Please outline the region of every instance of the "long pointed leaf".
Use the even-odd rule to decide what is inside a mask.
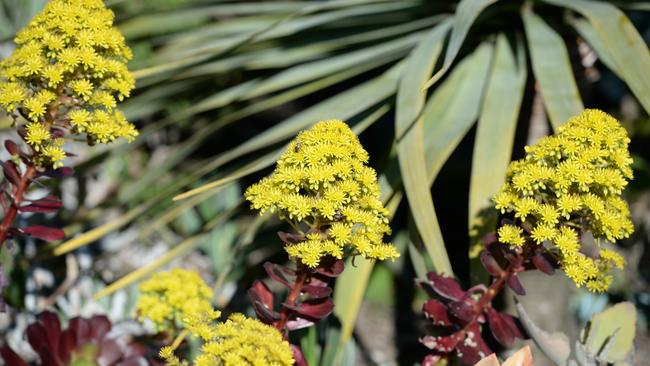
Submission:
[[[420,113],[424,104],[425,94],[422,87],[426,82],[441,51],[443,42],[448,30],[448,23],[443,23],[430,31],[408,58],[406,70],[401,79],[397,95],[396,128],[398,157],[406,194],[408,199],[410,208],[425,245],[437,271],[449,275],[453,273],[436,217],[429,186],[422,183],[427,181],[426,176],[423,120]]]
[[[569,118],[580,113],[584,109],[578,90],[565,44],[562,37],[558,34],[537,15],[533,13],[530,7],[525,7],[522,12],[528,45],[531,55],[531,61],[534,73],[539,83],[542,97],[552,125],[555,130]]]

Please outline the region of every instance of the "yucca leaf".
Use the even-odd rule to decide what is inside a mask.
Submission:
[[[432,29],[422,40],[409,56],[406,67],[407,72],[403,74],[398,88],[396,111],[396,121],[397,151],[405,192],[418,229],[422,237],[428,252],[438,272],[449,275],[453,273],[442,235],[439,228],[430,190],[430,186],[422,183],[427,181],[426,174],[423,119],[421,113],[425,98],[425,93],[422,88],[432,71],[435,63],[442,49],[442,45],[450,24],[445,22]]]
[[[448,71],[461,48],[462,44],[466,37],[469,30],[476,19],[483,10],[498,0],[461,0],[458,5],[455,13],[453,25],[443,64],[441,69],[435,73],[427,82],[423,88],[429,88],[443,76]]]
[[[483,42],[474,52],[461,61],[448,78],[433,94],[426,103],[423,112],[426,156],[427,180],[431,186],[448,158],[470,128],[478,118],[492,56],[493,46],[491,42]]]
[[[565,44],[562,37],[558,34],[527,6],[525,6],[522,13],[532,66],[535,76],[538,81],[542,97],[552,125],[555,130],[564,123],[567,119],[580,113],[584,109],[578,90]]]
[[[505,180],[505,173],[511,157],[514,138],[526,81],[527,73],[525,50],[521,42],[510,44],[505,34],[500,34],[497,38],[495,52],[483,100],[474,144],[470,184],[468,220],[470,229],[477,224],[477,215],[480,210],[490,205],[490,198],[496,194]]]
[[[622,77],[622,73],[618,69],[618,67],[607,51],[591,23],[587,20],[582,18],[578,19],[574,17],[569,17],[568,21],[576,30],[580,35],[593,50],[604,65],[617,75],[618,77]]]
[[[634,26],[623,12],[614,6],[603,2],[578,0],[568,2],[556,0],[543,0],[549,3],[560,6],[569,8],[585,16],[592,24],[604,48],[627,84],[643,106],[647,113],[650,113],[650,73],[650,52],[646,43]]]

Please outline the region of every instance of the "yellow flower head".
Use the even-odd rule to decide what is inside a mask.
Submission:
[[[171,271],[156,273],[148,280],[139,285],[140,295],[137,305],[138,316],[141,320],[148,319],[154,323],[159,331],[173,329],[181,324],[196,324],[198,319],[213,319],[219,317],[219,312],[212,309],[211,301],[213,294],[212,290],[206,285],[197,272],[180,269],[175,269]]]
[[[290,256],[311,267],[317,267],[323,257],[342,258],[349,255],[363,255],[367,258],[384,259],[394,259],[400,255],[392,245],[383,243],[383,236],[390,233],[388,212],[381,202],[376,172],[367,165],[368,156],[357,137],[343,121],[337,120],[320,121],[310,129],[302,132],[289,145],[285,153],[281,156],[273,173],[247,189],[245,195],[252,207],[263,213],[267,211],[274,212],[297,228],[309,228],[309,235],[305,235],[305,240],[285,247]]]
[[[274,328],[255,319],[248,318],[242,314],[232,314],[227,321],[215,324],[212,329],[211,338],[206,340],[201,349],[201,353],[194,362],[194,366],[211,366],[215,365],[230,366],[288,366],[294,364],[293,354],[288,342],[284,340],[280,332]]]
[[[599,110],[586,110],[579,115],[569,119],[558,131],[556,135],[545,137],[535,145],[526,147],[526,158],[510,163],[504,185],[494,199],[495,205],[502,213],[513,213],[515,218],[532,226],[528,241],[540,244],[546,242],[553,243],[561,268],[579,286],[585,285],[591,291],[605,291],[613,279],[608,273],[611,267],[623,267],[623,259],[613,252],[602,249],[596,258],[590,258],[581,253],[580,235],[588,231],[597,239],[604,238],[611,242],[628,237],[633,230],[627,205],[620,197],[622,191],[632,177],[631,160],[628,149],[629,139],[625,130],[616,119]],[[499,238],[502,243],[520,245],[514,229],[505,226],[499,229]]]
[[[134,86],[134,79],[125,65],[132,56],[131,50],[126,46],[124,38],[113,24],[114,15],[101,0],[51,0],[42,11],[31,20],[27,27],[20,31],[15,38],[16,49],[10,57],[0,61],[0,108],[10,113],[19,112],[32,123],[41,123],[46,130],[55,127],[69,129],[72,134],[85,133],[89,144],[99,142],[106,143],[121,137],[131,140],[138,134],[134,127],[124,119],[122,114],[114,111],[116,101],[129,96]],[[79,129],[79,125],[70,122],[69,115],[83,111],[93,116],[100,111],[106,113],[107,118],[89,120],[103,127]],[[51,160],[37,157],[36,161],[55,163]],[[49,141],[42,141],[38,147],[50,145]]]

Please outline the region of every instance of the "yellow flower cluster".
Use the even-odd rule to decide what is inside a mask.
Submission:
[[[586,110],[581,114],[570,119],[559,129],[556,135],[543,138],[534,146],[526,147],[526,159],[512,162],[508,169],[506,182],[499,193],[494,197],[495,207],[503,213],[510,212],[521,223],[528,222],[531,226],[530,234],[526,234],[516,225],[504,225],[497,231],[500,242],[520,247],[530,240],[540,244],[548,242],[553,244],[562,269],[579,287],[583,285],[593,291],[602,292],[608,288],[612,280],[609,270],[613,267],[622,268],[624,260],[615,252],[603,248],[594,259],[581,252],[580,235],[590,231],[597,240],[604,238],[611,242],[628,237],[633,230],[627,204],[619,195],[632,177],[631,158],[627,147],[630,141],[625,130],[616,119],[599,110]]]
[[[116,98],[120,100],[129,96],[134,86],[134,79],[125,65],[132,56],[130,49],[125,45],[124,38],[116,28],[112,26],[114,15],[100,0],[52,0],[46,5],[44,10],[32,19],[26,28],[19,32],[15,39],[17,48],[11,57],[0,61],[0,108],[12,113],[18,110],[28,121],[27,130],[32,132],[27,141],[36,151],[42,165],[60,166],[64,155],[61,146],[48,137],[52,129],[68,130],[72,133],[86,133],[89,144],[109,142],[122,136],[131,142],[139,133],[116,108]]]
[[[139,285],[140,295],[136,308],[140,319],[149,319],[154,323],[159,331],[174,329],[181,323],[190,330],[194,327],[200,327],[201,322],[209,321],[219,317],[220,313],[214,310],[211,304],[213,293],[210,289],[196,272],[179,269],[175,269],[171,271],[158,273]]]
[[[232,314],[227,321],[208,326],[211,331],[201,336],[204,342],[201,348],[201,354],[196,357],[194,366],[212,366],[216,365],[227,366],[286,366],[294,364],[293,354],[288,342],[284,340],[280,332],[274,328],[255,319],[248,318],[242,314]]]
[[[356,136],[345,123],[339,120],[320,121],[309,130],[301,132],[278,161],[275,172],[247,189],[245,196],[255,210],[277,212],[281,218],[289,221],[299,234],[304,234],[306,240],[284,247],[290,256],[311,267],[318,266],[322,258],[329,256],[340,259],[348,255],[363,255],[367,258],[384,259],[393,259],[400,256],[394,246],[383,242],[383,236],[390,233],[389,214],[381,202],[376,172],[366,165],[369,157]]]

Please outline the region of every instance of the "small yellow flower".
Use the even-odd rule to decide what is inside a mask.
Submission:
[[[507,224],[500,227],[498,231],[498,238],[501,243],[513,245],[517,246],[521,246],[526,242],[522,235],[523,233],[522,229],[513,225]]]
[[[526,158],[512,162],[507,171],[506,182],[498,195],[494,197],[495,207],[503,213],[512,213],[515,219],[532,227],[530,237],[538,244],[548,241],[558,256],[559,264],[577,286],[584,286],[593,291],[605,291],[612,280],[609,270],[614,266],[620,268],[624,264],[621,257],[614,252],[603,249],[596,258],[587,257],[580,252],[581,244],[578,238],[584,231],[589,231],[597,238],[605,238],[612,242],[628,237],[633,230],[627,205],[620,197],[622,191],[632,177],[631,160],[628,149],[629,139],[625,130],[614,118],[598,110],[586,110],[581,114],[570,119],[558,129],[558,134],[540,139],[536,145],[526,147]],[[525,240],[518,237],[516,227],[509,225],[499,228],[499,241],[512,245]],[[582,228],[580,233],[572,228]]]
[[[359,255],[380,260],[397,258],[399,254],[393,246],[383,242],[383,236],[390,233],[388,212],[381,202],[376,172],[365,164],[368,160],[368,155],[361,145],[357,137],[344,122],[338,120],[320,121],[310,129],[300,133],[280,158],[273,173],[247,189],[245,195],[252,207],[263,213],[267,211],[276,212],[297,227],[302,223],[322,233],[322,236],[284,247],[290,257],[298,260],[309,267],[317,267],[324,257],[342,258],[346,255]]]
[[[26,134],[25,138],[26,142],[33,146],[36,151],[40,151],[40,146],[51,139],[51,135],[47,128],[41,123],[37,122],[32,122],[27,124],[26,129]]]
[[[181,324],[186,320],[204,316],[209,318],[220,316],[212,309],[211,300],[213,295],[212,291],[199,276],[197,272],[180,269],[175,269],[168,272],[160,272],[155,274],[148,280],[139,285],[140,295],[137,305],[138,316],[140,320],[149,319],[154,323],[159,331],[167,329],[173,329],[176,325]]]

